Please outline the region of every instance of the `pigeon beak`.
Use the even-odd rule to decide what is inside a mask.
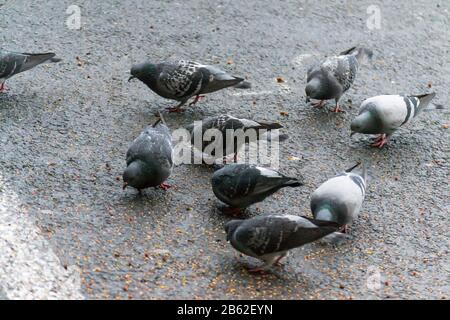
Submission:
[[[310,98],[308,97],[310,96],[306,96],[305,102],[307,103],[311,102]]]
[[[127,184],[129,183],[125,182],[123,183],[123,187],[122,187],[124,191],[127,187],[129,185]]]
[[[128,80],[129,83],[132,79],[137,78],[134,76],[130,76],[130,78]]]

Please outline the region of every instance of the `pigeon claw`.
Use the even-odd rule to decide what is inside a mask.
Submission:
[[[348,225],[343,225],[341,229],[341,232],[345,234],[348,234],[349,230]]]
[[[160,188],[166,191],[167,190],[172,187],[172,186],[168,184],[163,182],[163,183],[160,184],[159,187]]]
[[[344,112],[337,103],[335,107],[333,110],[334,113]]]
[[[249,268],[248,271],[250,273],[258,273],[262,274],[265,273],[266,270],[262,267],[255,267],[253,268]]]
[[[190,106],[194,105],[204,97],[206,96],[197,95],[191,103],[190,102],[188,106]]]
[[[222,211],[223,213],[228,215],[237,216],[241,214],[243,210],[241,208],[227,207],[226,207],[222,209]]]
[[[2,84],[1,82],[0,87],[0,92],[5,92],[7,88],[6,87],[3,82]]]
[[[186,111],[180,107],[176,106],[178,107],[169,107],[165,109],[170,113],[182,113]]]
[[[274,265],[278,266],[282,266],[283,264],[279,261],[285,256],[283,255],[280,256],[275,260]]]
[[[385,134],[382,134],[375,139],[374,143],[371,144],[372,147],[376,147],[381,148],[386,144],[387,144],[388,141]]]
[[[318,102],[312,103],[311,105],[316,108],[320,108],[323,107],[323,106],[325,102],[325,100],[321,100]]]

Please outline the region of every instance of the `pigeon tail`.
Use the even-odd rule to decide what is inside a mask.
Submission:
[[[353,166],[345,170],[345,172],[349,173],[350,172],[351,172],[362,163],[360,161],[358,162]]]
[[[244,79],[243,78],[233,77],[231,79],[218,77],[218,78],[215,79],[220,82],[227,87],[236,85],[244,81]]]
[[[295,187],[299,187],[303,185],[303,184],[299,179],[295,178],[290,178],[289,176],[288,181],[287,181],[282,185],[284,186]]]
[[[28,57],[21,71],[25,71],[30,69],[40,64],[47,62],[57,62],[61,60],[62,59],[55,58],[55,54],[53,53],[32,54],[25,53]]]
[[[238,78],[225,73],[219,73],[221,74],[216,74],[214,75],[214,79],[211,81],[203,88],[202,89],[200,93],[203,94],[214,92],[222,89],[236,85],[245,80],[242,78]]]
[[[241,89],[249,89],[253,86],[252,85],[249,81],[244,81],[246,80],[239,82],[238,84],[234,85],[234,88]]]
[[[419,111],[423,110],[424,109],[430,104],[431,100],[435,97],[436,93],[434,92],[431,93],[419,95],[414,95],[412,96],[418,98],[420,102],[419,105]]]
[[[279,133],[279,131],[269,131],[260,138],[261,139],[266,139],[268,143],[269,142],[276,141],[274,140],[278,139],[278,142],[283,142],[289,139],[289,135],[284,133],[282,134]]]
[[[371,59],[373,55],[373,51],[370,49],[364,47],[360,47],[356,46],[354,47],[353,47],[340,53],[340,55],[351,55],[349,54],[355,55],[355,56],[359,63],[360,63],[365,59]]]
[[[345,234],[337,231],[327,235],[321,239],[320,240],[321,243],[331,245],[339,245],[344,242],[352,238],[347,234]]]
[[[265,122],[257,121],[259,125],[259,126],[256,127],[256,129],[262,129],[273,130],[282,128],[284,127],[280,124],[276,122]]]

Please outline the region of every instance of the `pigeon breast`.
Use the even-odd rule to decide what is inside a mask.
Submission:
[[[342,225],[350,223],[358,214],[361,208],[366,192],[366,183],[362,177],[353,173],[343,173],[328,180],[318,187],[313,193],[311,197],[311,208],[314,215],[315,216],[319,210],[325,206],[331,210],[337,215],[338,223]]]

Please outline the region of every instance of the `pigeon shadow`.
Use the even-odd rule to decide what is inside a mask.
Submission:
[[[256,284],[259,290],[272,290],[273,285],[288,288],[292,286],[292,283],[297,283],[310,290],[314,290],[314,283],[311,279],[309,272],[298,271],[293,264],[287,259],[278,266],[272,266],[264,271],[252,272],[249,269],[261,266],[261,262],[251,260],[243,261],[241,257],[232,262],[230,266],[230,272],[238,275],[243,280],[257,280]]]

